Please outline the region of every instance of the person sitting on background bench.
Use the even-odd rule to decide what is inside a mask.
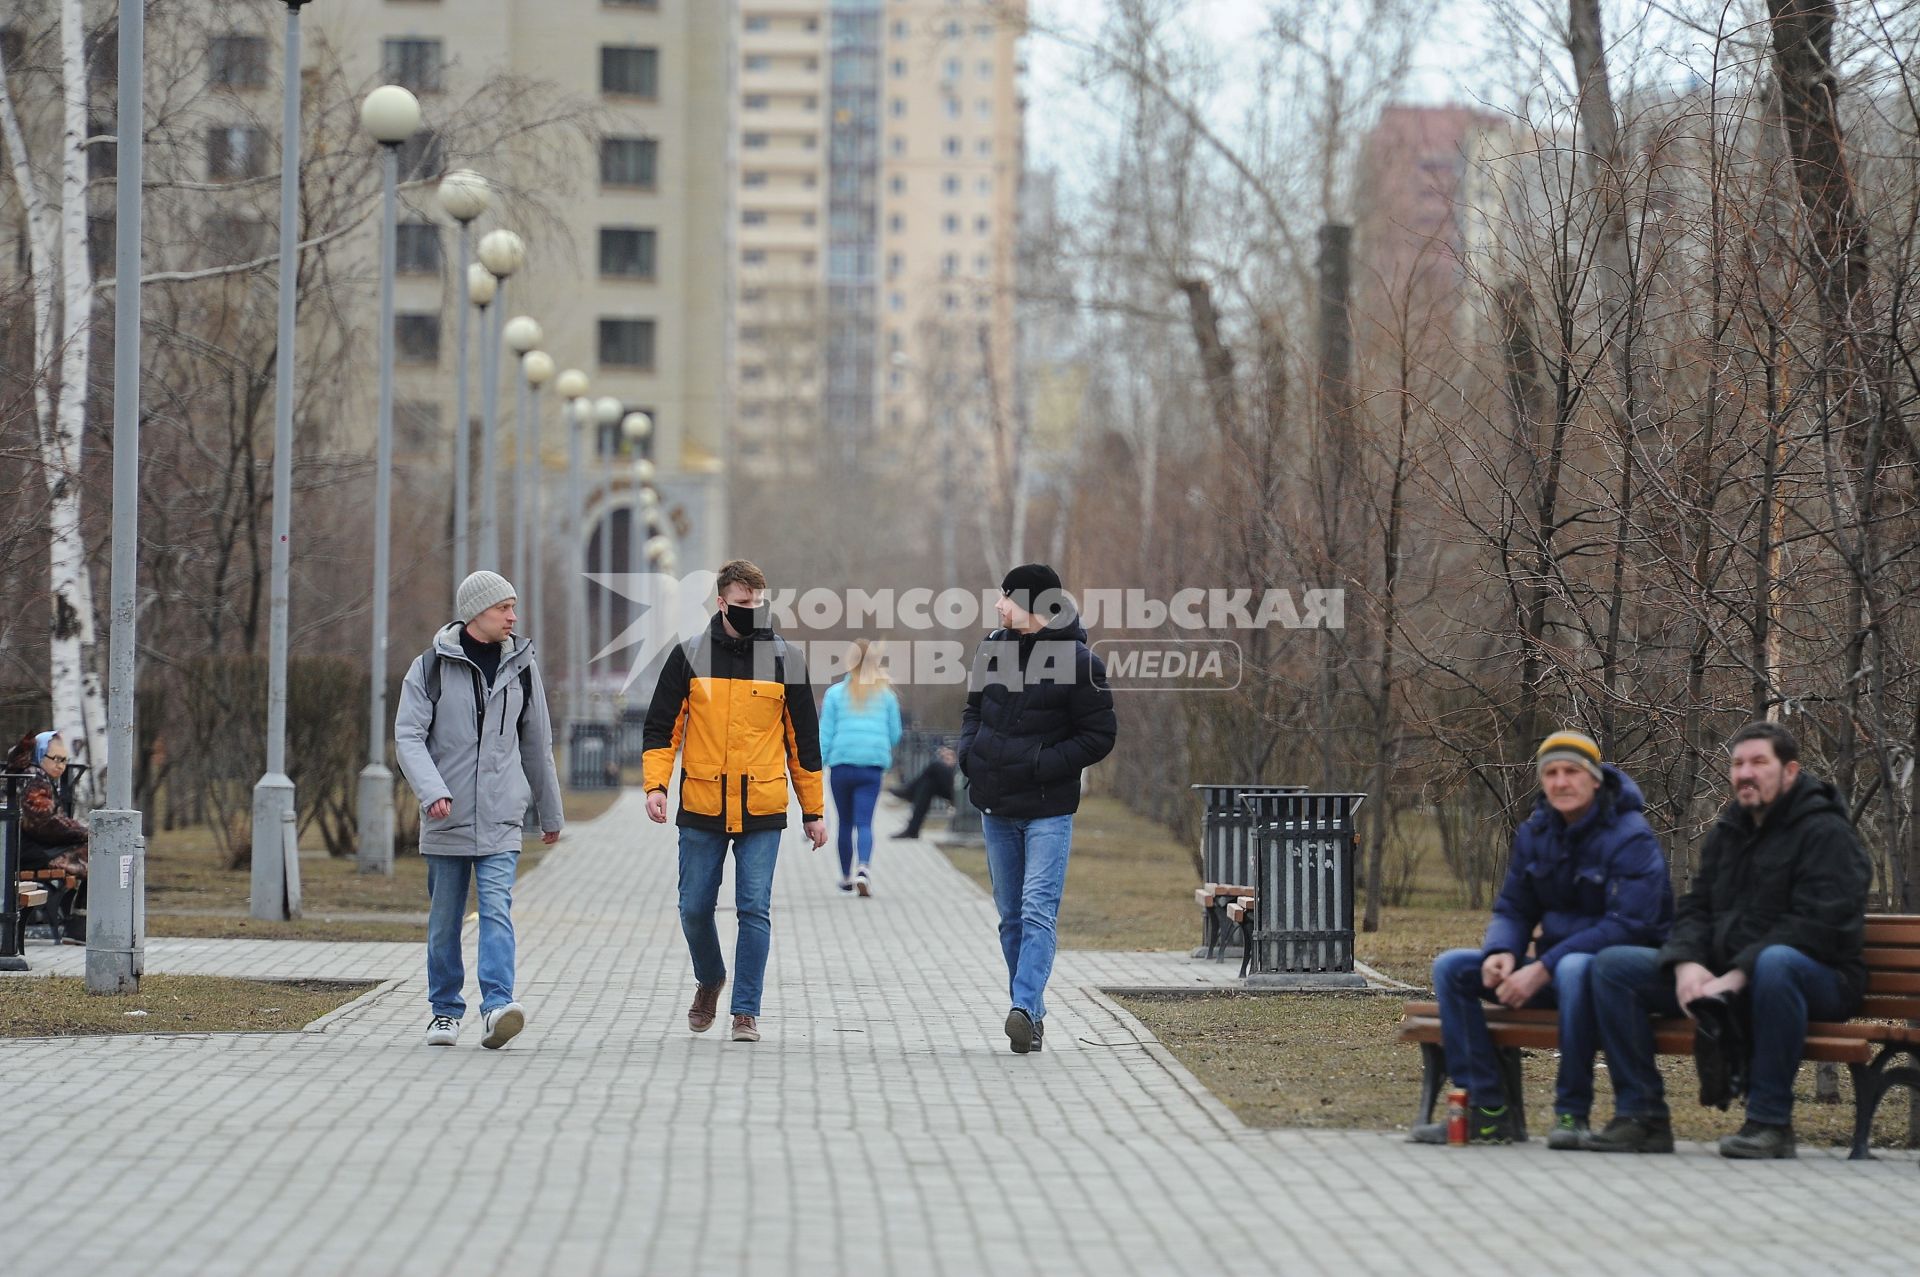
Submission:
[[[1508,1144],[1518,1135],[1482,1003],[1490,999],[1508,1007],[1558,1007],[1560,1057],[1550,1149],[1575,1149],[1588,1126],[1597,1040],[1589,1002],[1588,974],[1593,955],[1610,945],[1660,942],[1672,923],[1674,905],[1665,857],[1644,815],[1644,797],[1629,776],[1603,761],[1599,745],[1585,734],[1560,730],[1539,745],[1535,763],[1542,791],[1531,816],[1516,829],[1508,871],[1482,948],[1449,950],[1434,961],[1433,976],[1448,1074],[1469,1092],[1469,1143]],[[1415,1126],[1414,1142],[1444,1144],[1448,1139],[1444,1122]]]
[[[1836,787],[1800,770],[1796,739],[1778,723],[1756,722],[1740,730],[1730,741],[1732,796],[1704,843],[1700,869],[1680,903],[1671,939],[1661,948],[1613,947],[1596,958],[1591,974],[1594,1009],[1616,1096],[1616,1118],[1582,1145],[1597,1152],[1672,1152],[1674,1145],[1650,1016],[1686,1013],[1695,1020],[1703,1102],[1725,1103],[1735,1089],[1730,1073],[1744,1073],[1747,1091],[1745,1124],[1718,1144],[1721,1156],[1738,1159],[1793,1158],[1792,1092],[1810,1020],[1842,1021],[1858,1011],[1865,995],[1864,935],[1871,866]],[[1750,1032],[1750,1044],[1722,1049]]]
[[[935,755],[913,780],[890,791],[897,797],[912,803],[912,811],[907,825],[892,836],[901,839],[917,839],[934,799],[938,797],[952,804],[955,800],[954,781],[958,758],[952,748],[941,745]]]
[[[63,813],[57,788],[69,760],[66,743],[57,731],[24,735],[8,753],[7,771],[33,775],[20,791],[21,818],[20,823],[21,868],[27,870],[53,870],[84,880],[88,874],[88,825]]]

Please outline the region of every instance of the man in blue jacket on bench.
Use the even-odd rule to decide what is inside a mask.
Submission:
[[[1622,944],[1659,945],[1671,929],[1674,907],[1666,860],[1644,813],[1644,797],[1629,776],[1603,761],[1599,744],[1579,731],[1559,731],[1545,738],[1535,756],[1541,792],[1533,813],[1515,832],[1510,865],[1482,948],[1450,950],[1434,961],[1433,978],[1448,1072],[1468,1093],[1469,1144],[1508,1144],[1520,1134],[1518,1112],[1509,1105],[1483,1004],[1558,1009],[1560,1057],[1550,1149],[1577,1149],[1589,1125],[1598,1034],[1588,990],[1590,960],[1603,948]],[[1414,1127],[1414,1142],[1446,1144],[1444,1122]]]

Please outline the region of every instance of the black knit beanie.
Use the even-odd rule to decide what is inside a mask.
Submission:
[[[1001,589],[1023,611],[1040,612],[1059,602],[1057,597],[1063,589],[1060,577],[1050,566],[1039,563],[1029,563],[1013,568],[1002,581]]]

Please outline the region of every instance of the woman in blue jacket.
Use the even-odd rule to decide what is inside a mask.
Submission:
[[[839,823],[837,842],[840,866],[840,890],[871,896],[872,817],[884,776],[902,732],[899,703],[882,666],[881,645],[862,639],[855,641],[847,677],[833,684],[826,692],[820,722],[821,756],[830,773],[830,783]]]

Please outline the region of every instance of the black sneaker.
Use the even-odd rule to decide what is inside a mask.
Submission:
[[[1580,1147],[1588,1151],[1634,1153],[1674,1153],[1674,1139],[1670,1119],[1649,1117],[1614,1117],[1602,1132],[1588,1132]]]
[[[1468,1113],[1468,1145],[1507,1145],[1514,1142],[1514,1122],[1511,1107],[1505,1105],[1495,1108],[1469,1106]],[[1434,1145],[1448,1144],[1447,1122],[1416,1125],[1410,1133],[1410,1142]]]
[[[1797,1156],[1795,1135],[1790,1125],[1764,1124],[1748,1120],[1738,1133],[1723,1137],[1719,1142],[1719,1153],[1725,1158],[1743,1160],[1791,1159]]]
[[[1587,1117],[1566,1113],[1556,1114],[1554,1123],[1549,1132],[1546,1143],[1550,1150],[1578,1150],[1583,1148],[1585,1139],[1590,1133],[1590,1126]]]
[[[1035,1023],[1024,1009],[1016,1007],[1011,1009],[1006,1019],[1004,1028],[1013,1052],[1019,1054],[1025,1054],[1030,1052],[1038,1035]]]

